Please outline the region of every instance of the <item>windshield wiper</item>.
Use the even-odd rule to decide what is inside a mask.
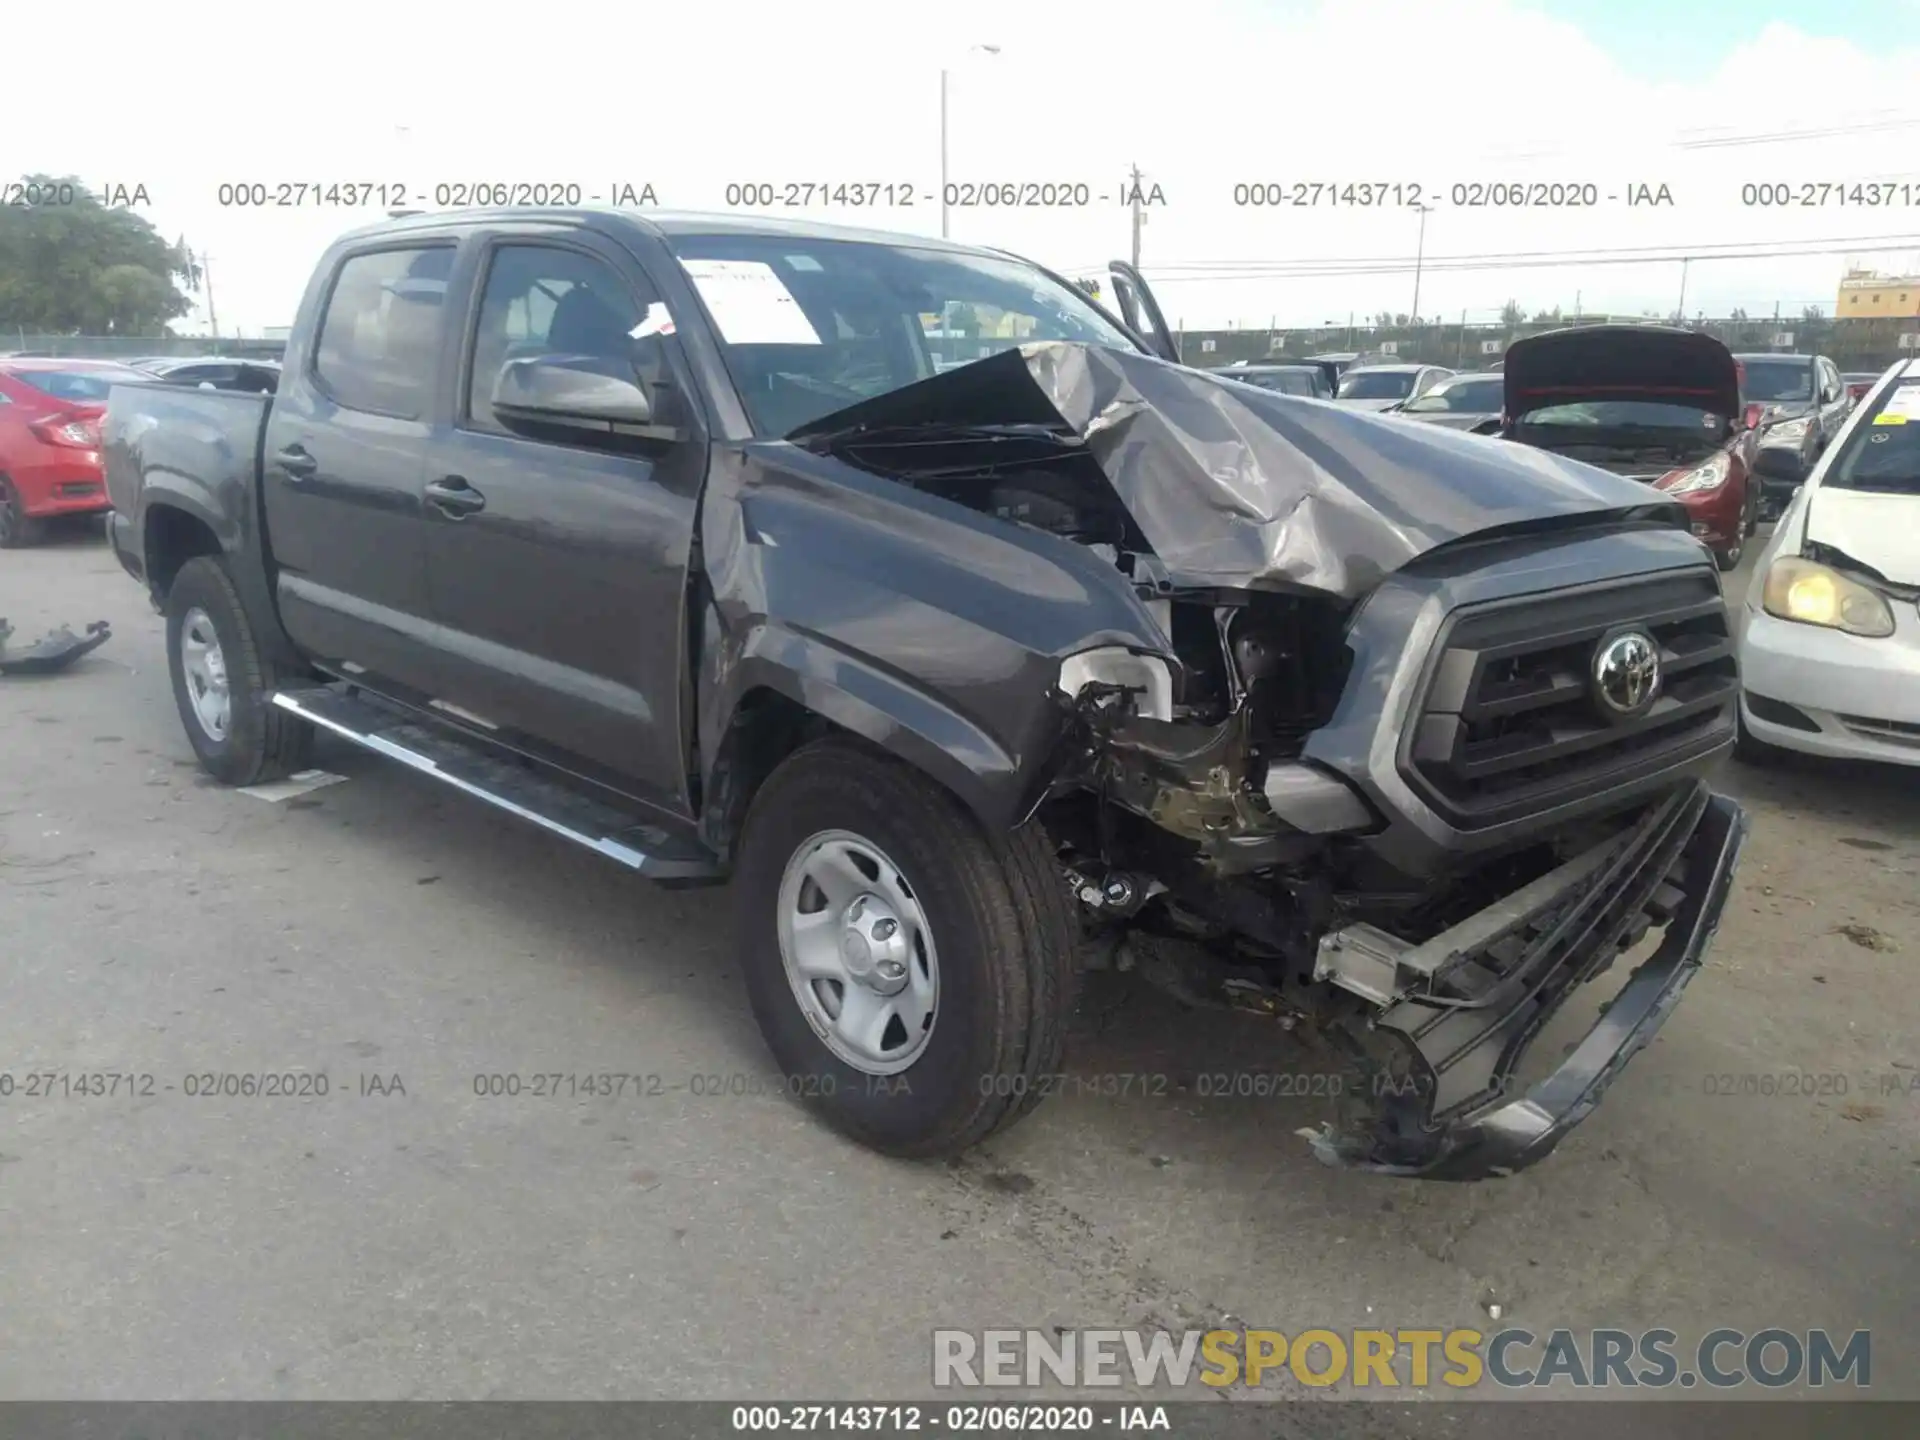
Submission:
[[[1071,447],[1079,443],[1075,438],[1040,424],[971,424],[948,422],[903,423],[892,422],[879,424],[860,423],[790,438],[805,448],[824,450],[852,441],[901,444],[936,444],[957,441],[984,441],[992,443],[1041,442],[1054,447]]]

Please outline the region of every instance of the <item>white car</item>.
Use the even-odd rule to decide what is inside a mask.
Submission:
[[[1920,766],[1920,359],[1895,365],[1869,390],[1787,507],[1760,559],[1746,597],[1740,641],[1740,755],[1761,762],[1780,750]]]

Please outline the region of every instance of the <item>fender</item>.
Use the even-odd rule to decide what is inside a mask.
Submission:
[[[696,703],[703,794],[713,795],[713,774],[738,706],[754,689],[769,689],[901,758],[956,794],[991,831],[1019,825],[1043,792],[1065,716],[1055,697],[1063,659],[1084,649],[1115,645],[1168,656],[1170,643],[1146,604],[1109,560],[1070,540],[993,517],[793,446],[774,444],[716,457],[702,507]]]

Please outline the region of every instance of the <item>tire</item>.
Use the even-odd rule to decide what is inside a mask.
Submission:
[[[169,669],[177,707],[189,740],[203,768],[227,785],[244,786],[282,778],[308,766],[313,738],[310,726],[268,703],[279,681],[264,657],[242,603],[222,559],[201,556],[184,563],[169,589],[166,606]],[[205,687],[190,675],[186,641],[190,629],[197,634],[210,628],[227,700],[225,726],[210,728],[195,700]]]
[[[23,548],[38,543],[44,534],[44,522],[25,513],[23,500],[11,483],[0,477],[0,549]]]
[[[1730,545],[1714,549],[1713,554],[1717,567],[1722,572],[1731,572],[1737,568],[1743,556],[1745,543],[1753,534],[1755,527],[1751,506],[1743,506],[1743,511],[1738,524],[1736,536]]]
[[[904,1159],[959,1155],[1030,1111],[1060,1066],[1065,1023],[1074,999],[1076,923],[1052,845],[1037,823],[1004,835],[989,835],[949,793],[906,765],[858,743],[833,737],[802,748],[779,766],[756,794],[746,820],[736,878],[742,963],[753,1012],[788,1089],[837,1130],[882,1153]],[[890,863],[905,881],[896,952],[909,967],[930,956],[937,994],[922,1041],[900,1029],[902,1056],[916,1043],[924,1047],[893,1073],[876,1074],[871,1062],[852,1063],[814,1028],[801,994],[813,995],[814,1019],[831,1030],[820,988],[790,977],[783,955],[782,915],[801,915],[809,892],[796,867],[821,844]],[[884,867],[853,886],[871,885],[882,906],[896,890]],[[825,934],[844,935],[845,918],[822,922]],[[845,908],[828,904],[820,913],[845,917]]]

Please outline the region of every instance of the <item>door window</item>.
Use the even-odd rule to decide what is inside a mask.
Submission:
[[[472,428],[499,433],[510,433],[494,415],[491,400],[501,372],[508,361],[550,355],[589,356],[631,367],[635,379],[648,387],[665,377],[660,334],[633,335],[652,301],[606,263],[582,252],[545,245],[505,245],[495,249],[490,260],[469,373],[466,423]]]
[[[322,322],[313,364],[314,374],[329,397],[345,408],[416,419],[425,413],[438,363],[446,293],[454,252],[450,244],[427,248],[389,249],[349,256],[338,271]]]

